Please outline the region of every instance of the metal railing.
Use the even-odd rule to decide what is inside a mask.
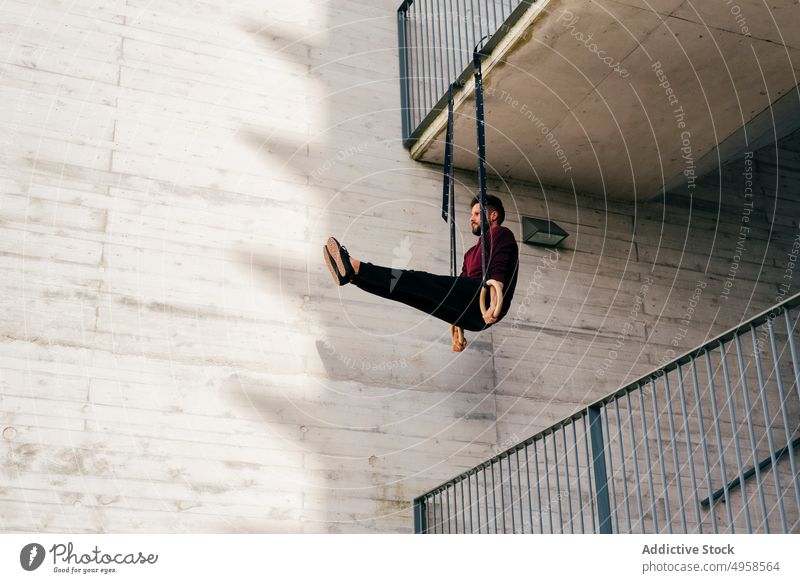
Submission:
[[[569,417],[415,499],[414,520],[416,533],[643,533],[796,532],[800,526],[800,486],[796,448],[800,440],[800,362],[797,355],[799,293]]]
[[[398,10],[398,25],[400,80],[403,139],[406,147],[410,147],[428,124],[447,105],[446,96],[449,85],[457,80],[463,80],[470,76],[473,49],[485,37],[491,37],[482,50],[488,54],[533,1],[528,0],[405,0]]]

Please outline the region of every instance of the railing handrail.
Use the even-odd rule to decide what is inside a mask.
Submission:
[[[643,384],[656,378],[660,378],[664,374],[691,360],[696,356],[736,336],[740,331],[744,331],[761,324],[779,314],[785,309],[800,305],[800,291],[798,293],[767,309],[746,321],[737,325],[699,346],[690,350],[666,364],[658,367],[634,381],[617,389],[600,399],[530,437],[512,446],[470,469],[455,476],[415,498],[417,500],[444,490],[452,483],[465,478],[499,461],[568,425],[587,416],[590,409],[596,409],[624,395],[637,389]]]

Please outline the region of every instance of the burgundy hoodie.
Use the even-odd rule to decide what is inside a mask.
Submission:
[[[500,224],[490,229],[487,263],[487,280],[492,279],[503,283],[503,306],[498,320],[505,316],[509,309],[512,301],[517,280],[519,249],[512,231]],[[462,269],[460,276],[482,280],[481,242],[483,237],[479,237],[477,243],[465,253]]]

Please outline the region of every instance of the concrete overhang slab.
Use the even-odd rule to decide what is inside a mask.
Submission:
[[[694,12],[687,4],[678,0],[657,2],[552,0],[538,4],[535,15],[510,35],[487,60],[485,76],[486,98],[487,162],[489,171],[503,177],[537,182],[604,195],[617,200],[649,199],[666,184],[677,185],[676,177],[696,171],[694,163],[796,86],[800,52],[782,40],[789,35],[775,26],[767,37],[769,15],[754,11],[750,21],[766,38],[745,35],[724,1],[732,30],[708,25],[708,21],[720,22],[724,15],[719,9]],[[455,132],[455,164],[463,169],[476,168],[473,86],[468,85],[458,97]],[[411,150],[415,159],[442,163],[444,116],[439,117]],[[787,10],[791,2],[780,0],[778,10]]]

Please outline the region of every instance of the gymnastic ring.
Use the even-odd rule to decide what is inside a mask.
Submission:
[[[452,340],[455,347],[456,342],[457,344],[462,347],[466,345],[466,341],[464,337],[463,328],[450,324],[450,329]]]
[[[497,318],[502,310],[503,304],[503,299],[502,288],[498,282],[494,280],[486,280],[486,286],[482,286],[480,296],[480,307],[483,314],[487,312],[488,308],[486,305],[486,297],[488,289],[488,286],[494,286],[498,300],[492,317]]]

